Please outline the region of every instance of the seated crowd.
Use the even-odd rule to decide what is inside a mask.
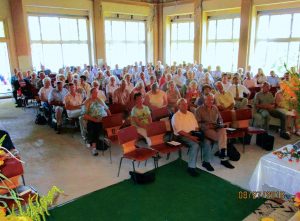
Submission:
[[[30,99],[34,98],[39,101],[49,119],[50,124],[55,118],[57,134],[61,133],[64,112],[68,118],[78,119],[82,136],[90,145],[93,156],[98,154],[96,147],[99,135],[103,133],[102,118],[111,115],[110,105],[118,104],[124,107],[124,121],[130,120],[131,124],[136,127],[139,134],[145,138],[150,147],[151,141],[147,137],[146,128],[152,121],[151,112],[164,107],[169,109],[173,132],[179,141],[189,148],[188,172],[195,177],[198,173],[195,171],[197,155],[200,147],[198,142],[193,141],[188,134],[193,131],[201,131],[203,135],[204,144],[204,149],[202,166],[211,172],[215,169],[210,165],[211,148],[208,142],[216,142],[218,146],[222,165],[228,168],[233,168],[226,155],[227,141],[226,129],[215,126],[222,124],[221,112],[240,109],[253,108],[253,122],[255,126],[269,131],[270,116],[280,119],[280,136],[285,139],[290,139],[291,133],[300,134],[300,127],[295,109],[295,101],[286,94],[280,87],[280,81],[289,81],[289,72],[281,80],[272,70],[269,76],[265,76],[262,69],[259,69],[257,74],[253,75],[250,65],[245,73],[241,67],[235,74],[222,72],[221,67],[217,66],[214,72],[209,65],[205,70],[202,65],[190,64],[184,64],[168,66],[164,66],[158,61],[156,65],[149,63],[145,66],[141,64],[129,65],[121,70],[117,64],[113,70],[107,64],[101,67],[85,65],[83,69],[79,67],[68,67],[60,69],[58,74],[54,74],[43,66],[38,73],[28,71],[24,74],[16,70],[12,82],[14,89],[13,95],[17,102],[19,96],[24,96]]]

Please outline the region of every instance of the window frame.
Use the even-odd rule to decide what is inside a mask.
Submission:
[[[239,44],[240,36],[239,34],[238,38],[234,38],[234,19],[239,18],[241,22],[241,18],[240,14],[230,14],[232,15],[220,16],[208,16],[207,19],[206,38],[206,46],[205,53],[208,54],[208,47],[209,43],[213,43],[215,44],[214,51],[214,55],[216,55],[216,44],[219,43],[226,43]],[[217,21],[220,20],[224,20],[226,19],[230,19],[232,20],[231,39],[218,39],[217,36]],[[210,20],[215,20],[216,22],[215,26],[216,30],[214,39],[209,39],[209,27],[210,29],[209,21],[212,21]],[[231,66],[231,70],[226,70],[229,72],[235,71],[233,65],[234,63],[232,62]],[[213,65],[211,64],[206,64],[209,65]],[[218,65],[220,64],[216,64],[214,65]],[[232,54],[234,52],[233,50]],[[238,62],[239,61],[235,62],[238,63]]]
[[[171,65],[174,61],[171,60],[173,60],[172,51],[172,44],[176,43],[178,49],[178,44],[183,43],[192,43],[194,49],[194,43],[195,45],[194,38],[195,29],[191,39],[191,25],[194,26],[194,20],[191,16],[190,18],[174,19],[175,20],[171,21],[170,30],[170,63]],[[175,22],[177,26],[177,30],[178,30],[178,23],[189,23],[189,40],[178,40],[178,31],[177,31],[177,35],[176,40],[172,40],[172,26]],[[194,51],[193,49],[192,54],[193,52],[192,61],[185,61],[187,63],[193,63],[194,61]],[[181,63],[184,61],[179,62],[180,61],[176,61],[177,63]]]
[[[255,35],[254,48],[254,57],[256,54],[256,48],[258,43],[262,42],[266,42],[267,44],[272,43],[288,43],[288,45],[286,61],[288,64],[290,45],[290,43],[295,42],[299,42],[299,49],[297,65],[296,64],[297,70],[300,68],[300,36],[298,37],[292,37],[293,22],[294,18],[294,14],[300,14],[300,9],[294,9],[290,10],[286,9],[287,10],[262,11],[257,12],[256,21]],[[261,16],[266,16],[266,14],[269,18],[268,19],[268,29],[270,26],[270,21],[272,16],[277,15],[291,15],[291,20],[289,37],[283,38],[271,38],[268,36],[265,38],[258,38],[259,22]],[[266,67],[266,65],[268,50],[266,50],[266,53],[264,57],[264,63]]]
[[[110,23],[110,32],[111,34],[110,39],[112,39],[112,40],[109,40],[105,39],[105,45],[109,44],[112,45],[113,43],[124,44],[126,45],[126,53],[127,51],[127,45],[130,44],[135,43],[142,44],[142,42],[145,46],[145,64],[147,63],[148,59],[148,53],[147,34],[147,24],[145,20],[133,19],[120,18],[110,17],[105,17],[104,22],[105,24],[108,20]],[[138,36],[138,41],[127,40],[127,27],[126,22],[142,22],[144,25],[145,29],[144,38],[145,36],[144,40],[140,40]],[[112,22],[114,21],[125,22],[125,37],[124,35],[125,40],[114,40],[113,41],[112,34]],[[106,50],[108,49],[105,49],[106,57],[106,61],[107,59],[107,55]],[[110,64],[109,65],[113,66],[116,64]],[[104,35],[106,39],[106,32]],[[138,34],[139,32],[139,27],[138,29]],[[128,64],[126,65],[131,65],[129,64]],[[137,62],[139,62],[138,60]],[[106,27],[105,28],[106,30]]]
[[[29,13],[27,17],[27,21],[28,21],[30,17],[37,17],[38,19],[38,23],[40,31],[40,40],[31,40],[30,33],[29,24],[28,26],[30,41],[30,46],[33,44],[41,44],[42,46],[43,56],[44,58],[44,49],[43,45],[46,44],[54,44],[52,45],[58,44],[60,45],[62,56],[62,60],[63,66],[67,66],[65,63],[64,59],[63,44],[87,44],[88,46],[88,61],[90,65],[92,60],[91,40],[90,36],[89,17],[87,16],[64,15],[58,14],[41,14]],[[78,40],[62,40],[62,39],[61,25],[59,21],[59,30],[60,40],[43,40],[42,35],[41,23],[40,18],[42,17],[52,17],[57,18],[60,20],[62,18],[72,19],[76,19],[77,30]],[[80,40],[79,25],[78,19],[83,19],[86,21],[86,24],[87,40]]]

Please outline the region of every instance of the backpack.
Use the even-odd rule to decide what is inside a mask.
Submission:
[[[47,121],[45,117],[40,113],[39,113],[36,115],[35,124],[39,125],[43,125],[47,124]]]
[[[110,149],[110,145],[106,142],[105,143],[102,139],[98,139],[96,143],[96,149],[99,150],[104,151],[108,149],[109,147]]]
[[[274,144],[274,136],[267,133],[262,133],[264,134],[258,134],[256,138],[256,144],[266,150],[269,151],[273,150]]]
[[[231,161],[239,161],[240,157],[240,154],[236,148],[232,143],[228,143],[227,148],[227,155]]]
[[[146,184],[151,183],[155,181],[155,173],[153,171],[145,172],[147,173],[142,173],[130,171],[129,173],[131,177],[131,178],[135,183],[140,184]]]

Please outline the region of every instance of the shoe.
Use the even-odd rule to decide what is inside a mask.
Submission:
[[[286,140],[290,140],[291,138],[289,133],[287,132],[282,132],[284,133],[280,133],[280,137],[286,139]]]
[[[215,170],[214,169],[209,162],[203,162],[202,165],[204,168],[207,168],[205,169],[211,172]]]
[[[195,177],[199,176],[199,174],[196,170],[195,168],[190,168],[190,166],[187,170],[189,174],[193,177]]]
[[[98,154],[98,150],[96,148],[92,148],[92,150],[91,151],[93,156],[97,156]]]
[[[232,169],[236,168],[227,160],[223,160],[222,162],[221,160],[221,165],[225,166],[227,168]]]

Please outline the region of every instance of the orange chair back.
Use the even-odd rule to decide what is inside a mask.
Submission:
[[[151,146],[164,143],[164,136],[167,131],[166,124],[164,121],[155,121],[157,122],[152,122],[152,123],[148,125],[146,129],[147,135],[151,141]]]
[[[252,118],[252,110],[248,108],[246,109],[239,109],[235,111],[236,119],[237,120],[251,120]]]
[[[119,114],[114,114],[110,116],[104,117],[102,120],[103,127],[105,130],[107,134],[108,138],[112,138],[117,137],[117,133],[119,129],[120,129],[123,124],[123,114],[121,113],[117,113]]]
[[[109,104],[109,109],[111,113],[112,114],[123,113],[126,109],[127,108],[123,105],[121,104],[117,104],[115,103],[110,105]]]
[[[123,153],[125,154],[132,151],[136,149],[135,144],[135,143],[138,138],[138,134],[136,128],[133,126],[129,126],[131,127],[128,127],[121,129],[117,132],[118,136],[119,143],[121,144],[123,149]]]
[[[223,111],[221,112],[220,113],[220,114],[223,120],[223,123],[229,123],[233,121],[232,112],[233,111]]]
[[[157,121],[163,118],[165,118],[170,116],[170,113],[167,107],[163,107],[163,108],[156,109],[151,111],[152,119],[153,121]]]

